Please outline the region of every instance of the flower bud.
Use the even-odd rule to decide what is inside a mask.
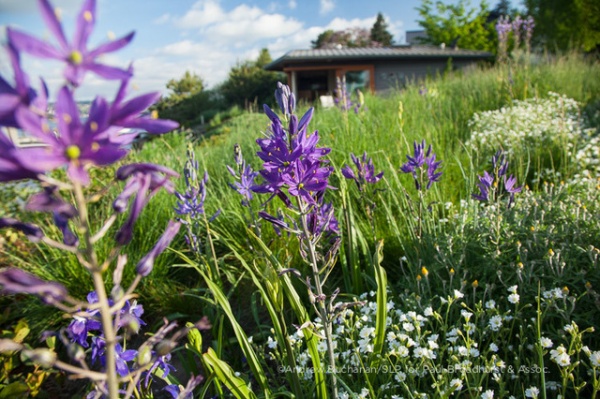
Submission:
[[[152,361],[152,353],[151,348],[145,345],[143,345],[139,350],[136,361],[138,365],[138,366],[143,367],[148,364]]]
[[[24,357],[39,365],[44,368],[51,368],[57,360],[57,356],[56,353],[47,349],[39,348],[41,349],[29,350],[24,350],[22,353]]]
[[[173,341],[167,340],[163,340],[156,345],[155,350],[156,348],[156,353],[158,357],[164,356],[168,354],[175,348],[175,344]]]

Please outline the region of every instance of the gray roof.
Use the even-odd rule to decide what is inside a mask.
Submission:
[[[341,62],[364,62],[378,60],[393,60],[423,58],[455,58],[486,59],[492,57],[492,53],[481,51],[469,50],[448,48],[448,47],[443,48],[434,46],[421,46],[406,45],[406,46],[349,48],[329,49],[292,50],[264,67],[268,70],[283,70],[284,67],[302,64],[326,63]]]

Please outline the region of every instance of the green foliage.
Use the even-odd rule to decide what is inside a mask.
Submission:
[[[188,71],[186,71],[181,79],[177,80],[173,79],[169,80],[166,86],[169,89],[173,91],[172,97],[178,98],[185,97],[195,94],[203,90],[205,85],[202,79],[197,75]]]
[[[386,22],[382,13],[378,13],[377,18],[370,32],[370,36],[372,41],[377,42],[384,46],[389,46],[393,44],[393,37],[391,33],[387,29],[388,27]]]
[[[21,357],[19,352],[6,352],[0,354],[0,399],[23,399],[31,397],[36,397],[40,394],[42,385],[51,373],[51,372]],[[20,320],[12,330],[4,330],[0,331],[0,340],[5,339],[9,339],[18,344],[23,344],[29,335],[30,331],[28,324],[25,320]],[[56,337],[46,340],[51,350],[53,351]],[[7,314],[6,313],[0,317],[5,320]]]
[[[286,80],[281,73],[267,71],[262,68],[271,61],[271,57],[267,49],[263,49],[258,58],[254,61],[249,60],[240,62],[230,70],[228,79],[220,85],[218,89],[225,101],[229,105],[237,105],[245,109],[249,108],[251,104],[260,105],[273,102],[273,92],[277,82]]]
[[[497,41],[493,24],[488,22],[488,7],[486,1],[481,1],[478,8],[469,8],[469,0],[459,0],[457,4],[447,4],[441,1],[423,0],[421,4],[417,9],[421,18],[418,22],[426,31],[428,37],[421,39],[424,43],[438,45],[443,43],[447,46],[455,45],[463,49],[495,51]]]
[[[576,49],[587,51],[600,51],[600,2],[593,0],[526,0],[525,4],[529,14],[535,18],[534,40],[550,51]]]

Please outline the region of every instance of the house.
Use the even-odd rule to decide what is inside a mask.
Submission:
[[[442,73],[451,65],[454,70],[461,69],[492,57],[492,53],[454,48],[413,45],[412,44],[388,47],[342,48],[328,49],[294,50],[289,52],[265,66],[265,70],[286,72],[288,79],[288,83],[297,98],[312,101],[324,95],[332,95],[336,87],[336,78],[341,78],[345,76],[348,93],[358,89],[375,93],[403,87],[409,82]]]

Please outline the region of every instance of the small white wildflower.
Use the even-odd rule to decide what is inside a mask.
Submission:
[[[494,391],[492,390],[487,390],[481,395],[481,399],[493,399],[494,395]]]
[[[461,390],[463,386],[462,381],[461,379],[454,379],[450,381],[450,387],[454,389],[454,392],[459,391]]]
[[[478,349],[476,348],[470,348],[469,353],[471,357],[479,357],[480,353]]]
[[[489,346],[489,348],[491,351],[495,353],[498,352],[499,348],[498,347],[495,343],[491,343]]]
[[[273,338],[269,336],[267,342],[267,346],[271,349],[275,349],[277,346],[277,341],[273,340]]]
[[[360,330],[359,335],[361,338],[366,339],[370,338],[374,333],[375,332],[375,328],[371,327],[365,327]]]
[[[406,322],[402,324],[402,327],[405,331],[410,332],[414,331],[415,329],[414,325],[410,323]]]
[[[465,319],[468,322],[473,314],[472,312],[469,312],[463,309],[462,311],[461,309],[461,314]]]
[[[594,351],[589,355],[590,361],[593,367],[600,367],[600,351]]]
[[[493,331],[499,331],[502,325],[502,317],[499,315],[495,315],[490,318],[489,323],[490,329]]]
[[[485,303],[485,307],[488,309],[494,309],[496,305],[496,302],[493,300],[489,300]]]
[[[518,285],[514,285],[508,288],[508,292],[510,292],[514,294],[516,294],[518,289]]]
[[[369,396],[369,392],[367,388],[363,388],[358,396],[359,399],[365,399]]]
[[[338,394],[338,397],[341,399],[349,399],[350,397],[348,393],[344,391],[340,391]]]
[[[515,293],[508,295],[508,301],[513,304],[518,304],[520,299],[520,295]]]
[[[554,345],[553,344],[552,340],[546,337],[541,337],[540,339],[540,343],[543,348],[550,348]]]
[[[532,387],[527,388],[525,391],[525,396],[529,398],[532,398],[537,399],[540,391],[539,390],[537,387],[532,386]]]
[[[433,310],[431,306],[430,306],[426,308],[425,307],[424,314],[425,316],[430,317],[428,316],[433,316]]]
[[[461,292],[455,289],[454,290],[454,299],[457,299],[465,297],[463,296],[465,295]]]
[[[406,375],[405,373],[400,371],[401,372],[396,373],[396,375],[394,377],[395,380],[400,383],[405,381],[406,379]]]

